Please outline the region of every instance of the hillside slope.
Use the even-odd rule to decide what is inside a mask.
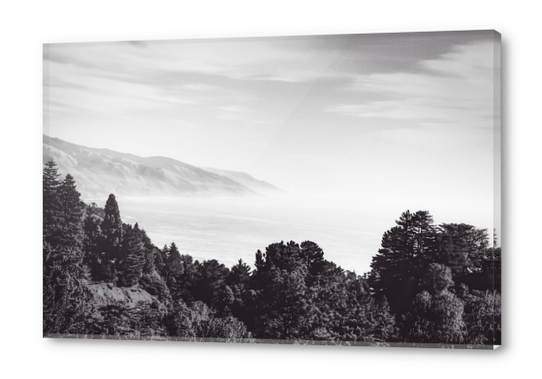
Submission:
[[[221,169],[211,168],[206,167],[205,170],[228,178],[253,190],[260,194],[267,195],[271,195],[286,194],[287,192],[274,186],[271,184],[265,181],[257,179],[246,173],[242,172]]]
[[[52,158],[57,164],[62,175],[71,174],[78,183],[78,189],[83,199],[106,197],[111,193],[121,196],[256,196],[258,192],[229,177],[178,161],[174,159],[163,157],[140,157],[132,154],[122,153],[106,149],[99,149],[82,146],[43,135],[43,159],[45,163]]]

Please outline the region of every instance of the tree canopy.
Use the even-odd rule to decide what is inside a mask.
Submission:
[[[486,231],[464,224],[436,224],[428,211],[404,212],[382,238],[381,247],[373,258],[370,272],[362,276],[344,269],[325,258],[324,251],[313,241],[273,243],[255,253],[253,266],[240,260],[230,268],[214,259],[197,261],[173,242],[160,249],[154,245],[143,228],[122,222],[119,204],[112,193],[102,208],[93,203],[87,205],[81,201],[75,178],[67,174],[63,180],[54,161],[48,161],[43,170],[43,263],[44,335],[77,334],[118,338],[177,338],[191,340],[209,338],[229,341],[262,340],[270,341],[285,340],[307,343],[391,343],[470,344],[500,345],[500,247],[490,246]],[[139,301],[104,300],[99,296],[127,299],[139,293]]]

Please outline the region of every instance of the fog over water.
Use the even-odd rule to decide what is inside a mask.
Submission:
[[[372,257],[378,251],[383,233],[395,225],[395,221],[408,207],[394,205],[389,202],[367,201],[339,198],[289,196],[283,197],[194,198],[166,198],[118,197],[117,200],[123,222],[131,224],[138,223],[147,233],[155,245],[161,248],[166,244],[176,243],[181,254],[188,254],[199,260],[215,259],[229,267],[241,259],[253,267],[257,250],[264,252],[269,244],[282,241],[287,242],[292,240],[298,243],[308,240],[315,242],[324,250],[324,257],[334,262],[346,270],[355,271],[361,275],[369,271]],[[458,210],[458,217],[441,207],[442,211],[429,209],[436,222],[466,222],[482,228],[482,220],[476,223],[476,215],[469,216]],[[105,199],[93,199],[100,206],[105,205]],[[424,208],[409,208],[416,211]],[[448,218],[443,219],[443,214],[448,214]]]
[[[324,250],[326,259],[332,260],[346,270],[354,270],[361,274],[368,270],[371,257],[378,247],[385,223],[373,223],[375,219],[357,207],[348,208],[342,205],[318,202],[305,198],[206,198],[148,199],[131,197],[118,199],[122,220],[131,224],[138,222],[141,228],[145,229],[154,244],[161,248],[165,244],[175,242],[182,254],[189,254],[195,259],[204,260],[215,259],[229,267],[236,263],[241,258],[250,265],[254,264],[256,250],[264,250],[270,243],[293,240],[298,243],[308,240],[315,242]]]

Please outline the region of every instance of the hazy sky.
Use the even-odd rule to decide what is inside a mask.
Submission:
[[[168,156],[194,165],[244,171],[293,192],[330,194],[370,199],[385,199],[391,203],[418,205],[446,204],[453,210],[458,200],[489,217],[494,201],[494,156],[501,153],[494,148],[495,136],[494,78],[500,74],[495,66],[495,33],[485,32],[426,33],[168,41],[121,43],[52,44],[44,46],[44,134],[91,147],[102,147],[143,156]]]

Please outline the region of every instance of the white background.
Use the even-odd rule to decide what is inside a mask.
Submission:
[[[539,14],[532,1],[353,1],[155,1],[56,1],[3,3],[0,10],[0,60],[2,196],[0,279],[1,377],[87,378],[123,376],[132,378],[165,377],[302,377],[437,377],[450,378],[535,376],[540,372],[537,345],[540,339],[539,286],[542,271],[540,241],[535,245],[540,224],[540,147],[541,143],[540,100],[540,47]],[[461,351],[289,346],[270,346],[104,341],[53,340],[41,338],[41,223],[40,206],[42,107],[42,43],[66,42],[319,34],[391,32],[494,29],[502,33],[503,74],[503,154],[504,346],[496,351]]]

